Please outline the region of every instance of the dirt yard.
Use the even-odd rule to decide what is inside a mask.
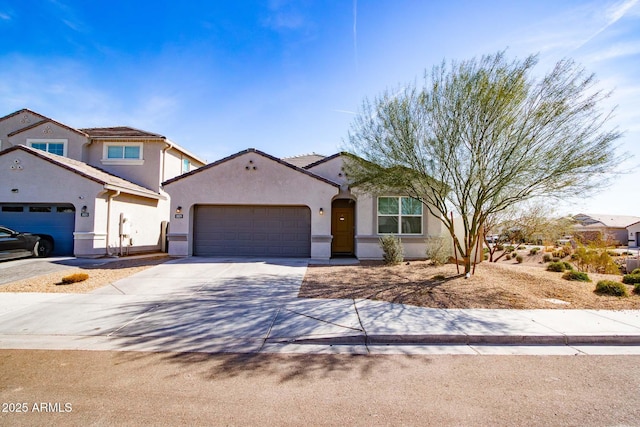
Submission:
[[[14,282],[0,286],[0,292],[32,292],[55,293],[86,293],[156,265],[171,260],[166,256],[156,256],[152,257],[129,259],[124,258],[117,261],[113,261],[94,267],[73,267],[53,273],[38,276]],[[84,281],[67,285],[61,284],[62,278],[75,273],[87,273],[90,277]]]
[[[538,309],[640,309],[640,296],[632,293],[632,286],[628,286],[630,297],[623,298],[597,295],[593,292],[597,281],[606,279],[621,281],[622,276],[590,274],[591,283],[562,280],[562,273],[547,272],[544,264],[533,262],[518,264],[512,261],[485,262],[477,266],[476,274],[467,279],[457,274],[455,265],[431,266],[427,261],[412,261],[396,266],[385,266],[380,262],[364,262],[358,266],[309,266],[299,296],[307,298],[349,299],[358,298],[377,300],[434,308]]]

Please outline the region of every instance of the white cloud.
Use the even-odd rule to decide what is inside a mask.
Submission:
[[[12,19],[10,15],[9,14],[4,12],[0,12],[0,20],[3,20],[8,21]]]

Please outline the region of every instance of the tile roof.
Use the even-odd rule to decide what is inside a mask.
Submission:
[[[325,158],[326,156],[320,154],[314,153],[306,154],[285,158],[281,159],[293,165],[298,167],[303,168],[311,164],[319,161]]]
[[[166,139],[164,136],[154,133],[130,127],[122,126],[117,127],[110,127],[88,128],[79,129],[93,138],[153,138]]]
[[[618,228],[626,228],[627,226],[640,221],[640,217],[621,215],[597,214],[578,214],[573,216],[574,219],[584,226],[602,226]]]
[[[130,194],[156,199],[164,199],[165,197],[154,191],[136,184],[80,161],[57,155],[22,145],[17,145],[0,152],[1,156],[17,150],[24,151],[51,163],[75,173],[100,184],[104,185],[105,189],[118,190]]]

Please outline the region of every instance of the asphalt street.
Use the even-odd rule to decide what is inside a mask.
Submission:
[[[228,354],[224,355],[122,352],[0,350],[1,369],[0,398],[6,411],[0,412],[0,425],[56,425],[73,426],[102,425],[243,425],[376,426],[399,425],[470,426],[521,425],[567,426],[640,425],[640,409],[633,400],[640,389],[640,356],[409,356]],[[17,404],[25,412],[16,412]]]

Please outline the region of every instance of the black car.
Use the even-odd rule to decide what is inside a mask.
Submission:
[[[54,241],[51,236],[44,234],[35,234],[24,232],[19,232],[0,225],[0,259],[9,259],[32,256],[43,257],[47,257],[53,249],[54,245]]]

